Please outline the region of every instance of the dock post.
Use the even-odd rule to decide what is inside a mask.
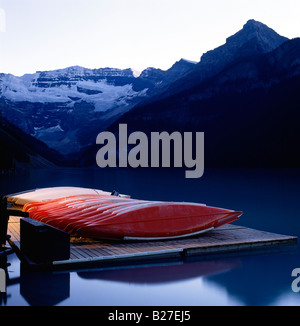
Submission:
[[[1,196],[0,201],[0,251],[2,251],[2,247],[5,245],[7,238],[7,232],[9,216],[7,208],[7,199],[4,195],[4,197]]]

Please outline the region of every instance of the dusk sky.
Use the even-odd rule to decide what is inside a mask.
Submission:
[[[291,38],[300,37],[300,0],[213,0],[207,1],[195,0],[58,0],[0,0],[0,72],[11,73],[18,76],[40,70],[52,70],[77,65],[89,68],[111,67],[124,69],[129,67],[141,71],[149,66],[166,70],[174,63],[182,58],[198,62],[202,54],[225,43],[227,37],[240,30],[249,19],[255,19],[267,25],[283,36]]]

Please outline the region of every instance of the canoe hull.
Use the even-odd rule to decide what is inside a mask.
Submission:
[[[51,225],[67,232],[74,236],[100,239],[123,240],[157,240],[179,238],[197,235],[215,229],[225,224],[235,222],[242,213],[236,211],[220,208],[207,206],[202,204],[147,201],[143,201],[129,198],[116,197],[105,194],[84,194],[54,199],[44,202],[31,202],[25,205],[23,210],[28,212],[30,217]]]
[[[234,212],[236,213],[225,217],[227,223],[221,222],[218,217],[210,216],[211,222],[203,224],[201,216],[192,219],[188,217],[184,220],[173,222],[161,220],[155,222],[150,220],[134,223],[125,222],[122,224],[112,224],[105,226],[100,225],[98,226],[94,225],[90,227],[86,227],[75,232],[74,235],[83,237],[98,238],[112,240],[135,240],[144,241],[157,240],[172,239],[195,236],[215,229],[225,224],[231,223],[238,220],[238,217],[242,214],[239,212]]]

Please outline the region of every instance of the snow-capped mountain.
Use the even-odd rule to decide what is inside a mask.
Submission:
[[[133,90],[133,84],[135,78],[131,69],[122,70],[110,68],[96,69],[88,69],[77,66],[51,71],[39,72],[18,77],[9,74],[1,76],[1,95],[6,99],[15,102],[50,103],[59,103],[64,104],[68,107],[72,108],[77,101],[85,101],[95,106],[95,111],[106,111],[115,107],[124,104],[125,99],[131,99],[135,97],[144,96],[147,89],[137,90]],[[124,101],[118,101],[121,97]]]
[[[0,74],[0,116],[17,126],[26,133],[40,140],[77,163],[95,163],[95,140],[98,133],[104,130],[116,131],[119,123],[127,123],[132,130],[139,130],[147,132],[156,131],[193,130],[206,132],[206,161],[213,164],[217,162],[226,166],[233,164],[248,164],[250,159],[259,160],[264,164],[280,163],[277,157],[293,160],[295,151],[286,150],[293,147],[300,124],[298,111],[300,79],[300,39],[289,40],[262,23],[250,19],[239,32],[227,38],[224,44],[202,55],[198,63],[182,59],[166,71],[149,67],[137,75],[131,68],[122,70],[113,68],[89,69],[77,66],[51,71],[38,72],[18,77],[8,74]],[[284,123],[290,126],[283,127]]]
[[[29,134],[44,142],[50,147],[57,150],[64,155],[80,151],[82,147],[92,144],[95,140],[96,135],[121,114],[126,112],[138,103],[164,86],[180,77],[191,68],[194,64],[185,60],[181,60],[166,71],[149,67],[139,75],[133,69],[124,69],[108,68],[92,69],[76,66],[50,71],[39,71],[33,74],[27,74],[19,77],[9,74],[0,74],[0,98],[5,102],[1,114],[5,118]]]

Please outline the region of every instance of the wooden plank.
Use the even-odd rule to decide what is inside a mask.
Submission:
[[[142,253],[135,253],[119,255],[100,256],[96,256],[82,259],[77,259],[62,261],[57,261],[53,262],[53,267],[76,265],[80,265],[95,262],[99,263],[100,262],[105,263],[112,262],[117,263],[115,262],[120,262],[138,260],[142,260],[152,258],[156,258],[160,256],[165,258],[168,257],[177,257],[181,255],[182,249],[169,249],[167,250],[163,250],[146,252]]]
[[[277,234],[248,228],[236,225],[226,225],[210,232],[191,238],[187,238],[175,240],[139,242],[110,242],[88,239],[71,238],[70,249],[70,259],[58,262],[52,262],[55,267],[70,266],[74,266],[77,264],[102,263],[138,260],[161,257],[172,257],[198,255],[207,254],[263,248],[268,248],[281,245],[292,245],[297,243],[297,237]],[[8,226],[8,232],[14,245],[20,248],[20,218],[16,217],[12,217],[9,221]]]
[[[263,231],[247,228],[238,228],[240,229],[224,230],[215,230],[212,238],[206,240],[202,239],[201,244],[197,243],[191,243],[185,244],[186,251],[186,255],[200,254],[209,253],[215,253],[227,251],[238,251],[247,249],[247,250],[270,247],[270,246],[274,247],[280,245],[297,244],[297,238],[289,236],[281,235]]]

